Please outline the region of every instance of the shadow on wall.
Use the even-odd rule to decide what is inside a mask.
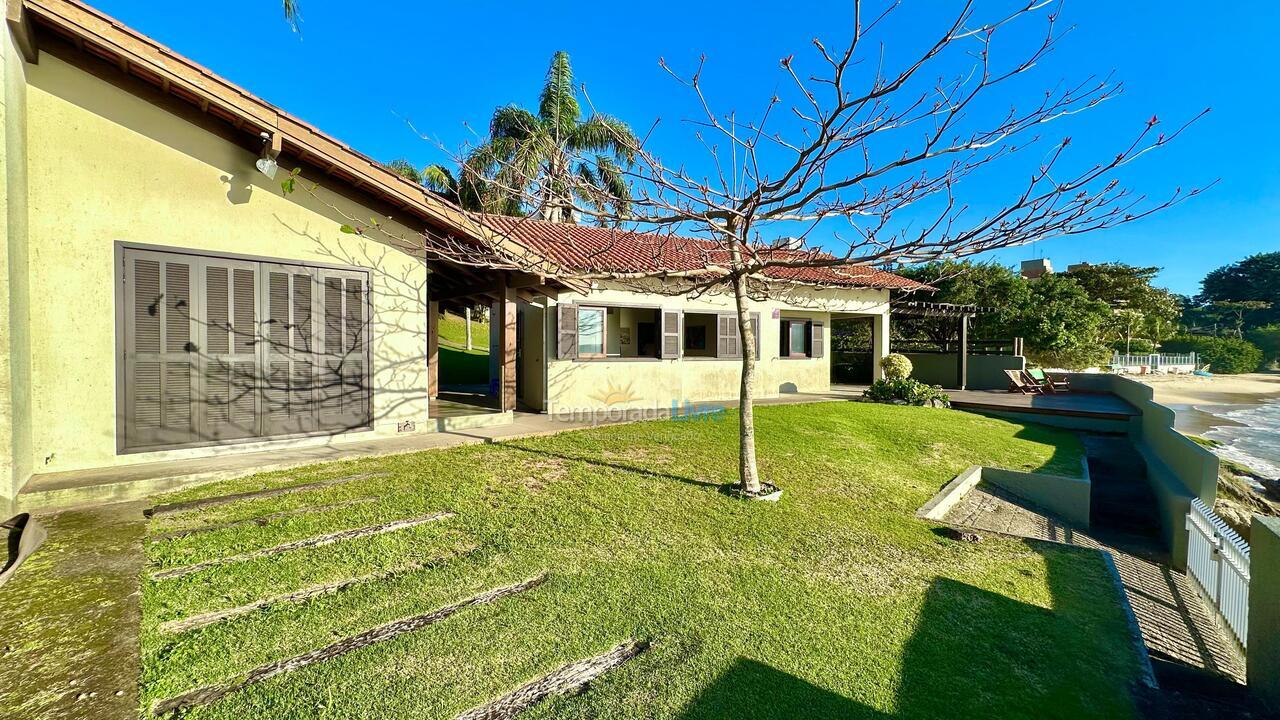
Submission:
[[[779,392],[783,394],[794,394],[799,392],[798,387],[795,383],[788,382],[780,384],[779,388]]]
[[[916,630],[904,648],[894,711],[882,711],[757,660],[740,657],[679,715],[682,720],[725,718],[820,718],[861,720],[1008,717],[1065,718],[1108,718],[1133,716],[1134,706],[1126,681],[1137,677],[1138,664],[1117,595],[1115,603],[1099,602],[1102,590],[1112,590],[1104,562],[1097,552],[1037,543],[1027,543],[1044,556],[1048,569],[1053,609],[1042,608],[947,578],[936,579],[926,593]],[[858,657],[858,648],[849,648],[849,657]]]

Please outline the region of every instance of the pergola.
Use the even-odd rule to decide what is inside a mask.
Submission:
[[[892,304],[892,313],[905,316],[939,318],[951,318],[956,320],[959,340],[957,355],[957,371],[956,389],[962,390],[966,389],[968,370],[969,341],[968,334],[970,318],[991,310],[977,305],[963,305],[944,303],[913,301],[899,301]]]

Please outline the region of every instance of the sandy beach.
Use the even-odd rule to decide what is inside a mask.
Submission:
[[[1153,388],[1156,401],[1166,405],[1253,405],[1280,398],[1280,372],[1235,375],[1220,375],[1209,377],[1186,375],[1166,375],[1128,376],[1132,379],[1148,384]]]
[[[1176,428],[1189,434],[1201,435],[1215,428],[1241,424],[1223,415],[1233,411],[1256,406],[1272,401],[1280,401],[1280,372],[1205,377],[1188,375],[1168,375],[1128,376],[1153,387],[1155,400],[1176,412]]]
[[[1262,476],[1273,477],[1280,473],[1280,447],[1277,443],[1276,425],[1280,425],[1280,373],[1255,373],[1243,375],[1202,377],[1196,376],[1151,376],[1133,378],[1148,384],[1153,388],[1155,400],[1176,411],[1176,429],[1185,433],[1207,437],[1223,443],[1216,451],[1221,455],[1253,469]]]

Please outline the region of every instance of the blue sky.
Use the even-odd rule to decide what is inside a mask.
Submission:
[[[596,107],[644,129],[661,116],[659,147],[665,157],[699,153],[691,133],[678,122],[695,112],[688,95],[658,68],[658,57],[683,70],[707,55],[706,82],[719,107],[752,110],[779,87],[778,59],[793,54],[806,63],[815,35],[832,45],[848,37],[848,2],[707,2],[593,3],[584,11],[571,2],[548,0],[534,6],[485,0],[460,3],[385,1],[363,6],[331,0],[302,0],[303,32],[295,35],[282,20],[277,0],[226,0],[174,4],[135,0],[91,0],[97,7],[380,160],[405,157],[420,165],[447,159],[440,147],[456,148],[482,130],[495,106],[514,102],[534,107],[548,59],[556,49],[567,50]],[[1177,141],[1123,172],[1123,182],[1155,197],[1218,180],[1207,194],[1144,221],[1094,235],[1052,240],[987,256],[1008,263],[1044,255],[1060,268],[1078,261],[1118,261],[1163,267],[1160,282],[1176,292],[1193,294],[1205,272],[1254,253],[1280,250],[1280,145],[1275,140],[1280,96],[1273,91],[1280,66],[1268,33],[1280,24],[1280,5],[1265,2],[1215,4],[1210,13],[1192,3],[1074,0],[1066,3],[1060,24],[1076,26],[1031,78],[1026,90],[1043,90],[1058,82],[1114,72],[1126,87],[1121,97],[1045,131],[1046,139],[1071,135],[1080,162],[1107,157],[1153,114],[1173,125],[1210,106],[1214,110]],[[954,4],[946,0],[907,0],[879,37],[892,57],[940,30]],[[964,199],[979,207],[1026,175],[1024,161],[969,187]],[[1008,3],[978,2],[980,17],[994,17]],[[1012,38],[1020,42],[1042,28],[1037,21]],[[941,70],[960,71],[963,63],[951,63]],[[408,121],[432,140],[416,136]]]

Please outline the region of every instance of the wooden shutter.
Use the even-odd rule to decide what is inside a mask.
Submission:
[[[782,320],[780,323],[780,335],[779,356],[785,358],[790,356],[790,321]]]
[[[717,357],[724,358],[730,358],[741,357],[741,345],[736,315],[728,315],[722,314],[717,316]]]
[[[683,343],[682,330],[682,313],[678,310],[661,310],[661,350],[660,357],[665,358],[680,358]]]
[[[328,270],[319,271],[320,282],[316,285],[320,297],[314,299],[318,317],[322,317],[320,339],[314,343],[319,351],[317,390],[320,427],[327,429],[345,429],[368,426],[371,421],[371,399],[369,356],[368,351],[369,325],[366,276],[362,273]]]
[[[824,357],[824,323],[815,321],[811,323],[811,339],[809,356],[815,358],[820,358]]]
[[[557,359],[576,359],[578,355],[578,309],[576,305],[566,304],[558,304],[557,309]]]
[[[750,314],[750,321],[752,329],[754,359],[759,360],[761,357],[761,328],[760,315],[757,311]]]
[[[210,259],[202,259],[200,264],[204,320],[200,322],[204,360],[202,379],[199,432],[201,439],[212,440],[251,437],[262,434],[259,411],[260,407],[258,322],[258,263]]]
[[[194,371],[198,356],[197,329],[192,310],[192,287],[194,276],[194,259],[171,254],[129,250],[125,254],[125,328],[124,447],[142,447],[190,442],[195,438]]]
[[[261,290],[264,303],[262,337],[265,355],[263,359],[261,408],[265,434],[276,435],[312,432],[319,426],[316,369],[316,353],[313,345],[316,321],[314,309],[316,277],[314,271],[298,266],[263,264],[261,268]]]

